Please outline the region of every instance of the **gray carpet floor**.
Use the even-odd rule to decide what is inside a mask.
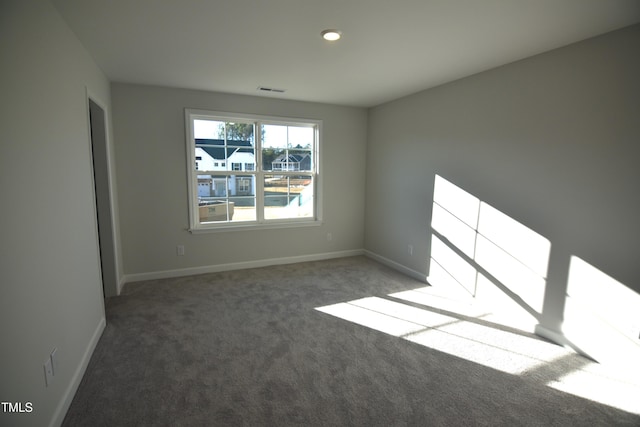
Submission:
[[[389,294],[426,286],[363,256],[348,258],[126,284],[121,296],[106,301],[107,325],[65,419],[63,426],[407,426],[525,426],[640,425],[640,415],[548,387],[548,379],[584,362],[578,357],[527,375],[514,375],[318,311],[318,307],[374,296],[390,300]]]

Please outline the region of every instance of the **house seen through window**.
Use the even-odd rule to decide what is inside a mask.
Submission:
[[[318,121],[206,112],[186,109],[189,183],[190,223],[191,230],[227,228],[231,226],[270,225],[301,223],[313,223],[318,221],[318,164],[320,125]]]

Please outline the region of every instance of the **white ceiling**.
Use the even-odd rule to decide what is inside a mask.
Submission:
[[[368,107],[635,23],[640,22],[640,1],[636,0],[107,0],[51,0],[111,81],[148,84]],[[321,40],[320,31],[335,27],[343,32],[343,40],[331,43]],[[258,92],[258,85],[287,90],[282,94]]]

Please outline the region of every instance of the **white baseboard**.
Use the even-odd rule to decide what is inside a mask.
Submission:
[[[364,251],[361,248],[356,250],[349,250],[316,254],[278,258],[274,258],[250,261],[187,268],[126,275],[124,277],[124,283],[137,282],[139,281],[188,276],[209,273],[263,267],[274,265],[290,264],[302,262],[314,261],[353,256],[363,255]]]
[[[410,277],[412,277],[422,282],[427,283],[427,277],[425,273],[422,273],[407,267],[401,264],[373,252],[364,249],[364,255],[381,263]]]
[[[578,353],[588,358],[600,363],[603,361],[598,361],[593,355],[589,354],[589,352],[582,348],[561,332],[556,332],[538,324],[535,328],[534,332],[538,335],[555,343],[566,348],[569,348]]]
[[[562,333],[554,331],[543,326],[539,324],[536,324],[534,332],[536,334],[557,344],[563,346],[569,346],[570,344],[569,340],[565,337]]]
[[[115,296],[119,296],[126,282],[126,277],[127,276],[123,275],[119,277],[117,287],[117,295]]]
[[[102,317],[89,342],[81,360],[59,404],[49,425],[51,427],[56,427],[61,426],[64,419],[87,368],[88,364],[100,338],[106,326],[106,321],[105,317]]]

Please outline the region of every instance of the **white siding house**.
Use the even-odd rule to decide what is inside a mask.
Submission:
[[[217,197],[255,195],[255,176],[241,176],[225,173],[229,171],[254,171],[256,166],[253,148],[248,141],[229,141],[226,147],[223,140],[197,139],[195,151],[195,168],[199,171],[220,171],[220,174],[198,174],[198,197]]]

